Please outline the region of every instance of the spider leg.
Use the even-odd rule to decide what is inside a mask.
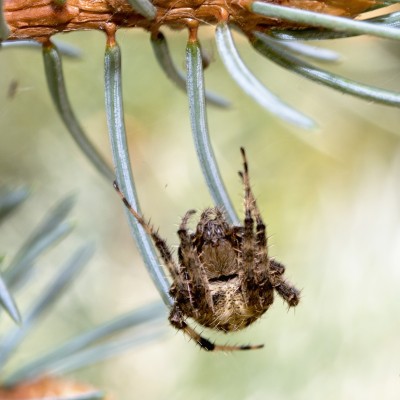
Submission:
[[[262,219],[261,214],[256,202],[255,197],[251,189],[248,168],[248,164],[246,154],[244,148],[240,148],[243,160],[243,173],[241,170],[238,175],[241,177],[245,190],[245,209],[246,217],[253,214],[256,222],[256,233],[255,238],[256,250],[258,258],[261,262],[265,262],[268,258],[268,250],[266,232],[266,227]]]
[[[254,258],[253,244],[254,236],[253,232],[254,228],[254,222],[252,212],[254,207],[253,205],[255,201],[250,187],[248,171],[248,166],[245,154],[244,148],[241,148],[241,152],[243,159],[243,172],[239,172],[239,174],[242,179],[245,193],[244,198],[245,217],[244,221],[243,238],[243,246],[242,253],[243,261],[248,270],[249,270],[253,262]]]
[[[214,306],[211,293],[207,288],[208,286],[208,281],[206,273],[197,253],[192,243],[192,238],[187,229],[187,223],[191,215],[195,214],[195,210],[189,210],[182,219],[178,232],[178,235],[180,239],[180,245],[178,249],[178,255],[180,262],[180,269],[184,268],[184,272],[189,278],[186,284],[189,295],[190,302],[196,312],[197,312],[197,308],[193,298],[200,299],[205,298],[207,303],[212,311]]]
[[[244,263],[248,270],[251,268],[249,264],[252,262],[254,270],[253,274],[249,274],[248,279],[253,281],[253,283],[265,282],[267,278],[278,293],[288,304],[290,307],[298,305],[300,297],[300,292],[292,285],[283,279],[283,274],[285,270],[284,266],[280,263],[274,260],[270,260],[268,256],[268,250],[266,232],[266,228],[257,205],[254,195],[251,190],[249,178],[247,158],[244,149],[240,148],[243,160],[243,172],[238,172],[241,178],[245,189],[245,231],[243,245],[243,253],[247,257],[243,256]],[[252,232],[249,227],[250,223],[246,221],[252,218],[253,214],[256,221],[256,225],[255,244],[256,254],[252,254],[248,248],[252,246],[250,239]]]
[[[271,284],[281,297],[287,302],[290,307],[295,306],[299,303],[300,297],[300,292],[292,285],[288,281],[284,280],[283,275],[285,268],[282,264],[274,260],[268,259],[268,250],[266,234],[266,228],[264,224],[253,193],[252,193],[250,185],[247,160],[245,150],[241,147],[241,152],[243,160],[243,172],[238,172],[241,178],[245,189],[245,210],[246,212],[245,227],[246,232],[246,219],[254,215],[256,222],[256,230],[255,247],[256,249],[254,278],[256,283],[260,281],[263,282],[267,276]]]
[[[285,280],[281,277],[279,277],[280,283],[278,284],[273,284],[274,288],[278,293],[286,302],[289,306],[289,307],[293,307],[297,306],[300,300],[300,291],[291,284],[286,280]]]
[[[285,271],[285,266],[281,263],[273,259],[270,259],[270,273],[273,275],[283,275]]]
[[[265,233],[266,229],[257,206],[254,195],[251,189],[249,177],[247,160],[244,148],[240,148],[243,161],[243,171],[239,172],[244,188],[244,203],[245,215],[241,246],[243,267],[245,275],[243,281],[243,290],[246,297],[258,286],[259,282],[263,282],[267,280],[268,273],[267,268],[263,267],[268,265],[267,242]],[[256,231],[254,234],[254,221],[253,217],[255,217],[256,223]]]
[[[174,305],[170,313],[169,320],[172,326],[174,326],[177,330],[181,330],[188,336],[196,342],[203,350],[210,351],[225,351],[225,352],[241,350],[248,350],[259,349],[265,346],[263,345],[244,345],[240,346],[220,345],[213,343],[209,340],[203,337],[192,328],[185,322],[183,314],[180,310],[178,306]]]
[[[191,216],[195,214],[196,212],[196,211],[192,209],[187,211],[181,221],[181,223],[179,229],[187,232],[187,224]]]
[[[177,279],[178,273],[178,267],[175,262],[173,258],[170,250],[166,242],[150,224],[146,222],[142,216],[137,213],[133,208],[120,190],[118,185],[116,181],[114,181],[113,184],[115,190],[116,190],[124,204],[132,215],[133,215],[141,226],[142,226],[146,233],[150,235],[155,245],[159,252],[161,257],[169,271],[173,279]]]
[[[270,268],[269,270],[270,274],[269,278],[271,283],[274,288],[278,293],[287,303],[291,307],[297,306],[300,300],[300,291],[291,284],[288,281],[284,279],[283,275],[285,271],[285,266],[276,260],[270,259]]]

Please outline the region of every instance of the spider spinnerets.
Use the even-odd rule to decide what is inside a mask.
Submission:
[[[243,171],[239,172],[244,188],[244,203],[245,215],[243,226],[235,226],[228,223],[221,208],[208,208],[202,212],[195,232],[190,232],[187,226],[189,219],[196,212],[190,209],[183,217],[177,233],[180,239],[178,251],[178,262],[175,261],[165,240],[160,237],[157,231],[134,210],[121,192],[115,181],[114,185],[125,205],[153,240],[155,245],[173,280],[170,290],[174,302],[170,312],[169,321],[177,329],[182,331],[197,342],[204,349],[210,351],[220,350],[224,351],[258,349],[264,345],[231,346],[215,344],[204,338],[188,325],[186,319],[191,318],[202,326],[227,333],[243,329],[258,319],[268,310],[274,299],[274,292],[278,293],[291,308],[299,303],[300,291],[284,279],[285,266],[268,256],[266,229],[250,185],[245,150],[241,148],[243,160]]]

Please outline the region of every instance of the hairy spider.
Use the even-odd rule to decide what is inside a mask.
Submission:
[[[283,277],[285,266],[268,257],[266,230],[249,183],[248,166],[245,151],[242,147],[243,171],[239,172],[244,186],[244,201],[245,217],[243,226],[229,225],[222,209],[218,207],[205,209],[202,213],[195,232],[188,231],[187,225],[189,218],[196,212],[190,209],[183,217],[177,233],[180,239],[178,251],[178,264],[174,259],[165,240],[160,237],[157,231],[134,210],[121,192],[115,181],[114,186],[125,205],[145,230],[151,237],[173,280],[170,290],[174,303],[169,314],[169,321],[177,329],[182,331],[197,342],[204,349],[210,351],[218,350],[223,351],[259,349],[264,345],[231,346],[215,344],[204,338],[186,323],[187,318],[191,318],[205,327],[225,332],[237,331],[247,327],[265,313],[274,300],[274,290],[278,293],[291,308],[299,304],[300,292]]]

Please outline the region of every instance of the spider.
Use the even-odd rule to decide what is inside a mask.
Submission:
[[[174,301],[169,317],[170,323],[178,330],[182,331],[207,351],[225,351],[259,349],[264,345],[249,345],[233,346],[216,344],[203,337],[187,324],[187,319],[191,318],[202,326],[227,333],[243,329],[258,319],[268,310],[274,299],[274,292],[277,292],[290,307],[295,307],[299,302],[301,292],[284,279],[285,266],[268,256],[266,229],[250,186],[247,161],[244,148],[240,148],[243,161],[243,171],[239,172],[244,188],[244,204],[245,216],[243,226],[228,225],[223,209],[219,207],[207,208],[202,212],[195,232],[189,232],[187,225],[195,210],[188,210],[182,219],[177,233],[180,240],[178,251],[178,262],[175,261],[165,240],[160,237],[157,231],[134,210],[119,189],[115,181],[114,186],[125,205],[152,239],[172,278],[170,294]]]

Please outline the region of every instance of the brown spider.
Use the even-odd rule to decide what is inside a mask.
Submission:
[[[239,172],[244,186],[244,199],[245,217],[243,226],[234,226],[227,223],[223,210],[218,207],[205,209],[202,213],[195,232],[189,232],[187,228],[188,219],[196,212],[190,209],[182,219],[178,232],[180,243],[178,250],[178,264],[173,258],[166,241],[160,237],[157,231],[150,225],[133,209],[119,189],[115,181],[114,186],[125,205],[153,240],[173,280],[170,290],[174,303],[169,314],[169,321],[176,329],[181,330],[193,339],[204,349],[210,351],[220,350],[224,351],[258,349],[264,345],[231,346],[215,344],[204,338],[186,323],[186,319],[191,318],[205,327],[226,332],[237,331],[248,326],[265,313],[274,300],[274,289],[292,308],[299,303],[300,292],[283,278],[285,267],[268,256],[266,230],[249,183],[248,166],[244,149],[240,148],[243,159],[243,172]]]

